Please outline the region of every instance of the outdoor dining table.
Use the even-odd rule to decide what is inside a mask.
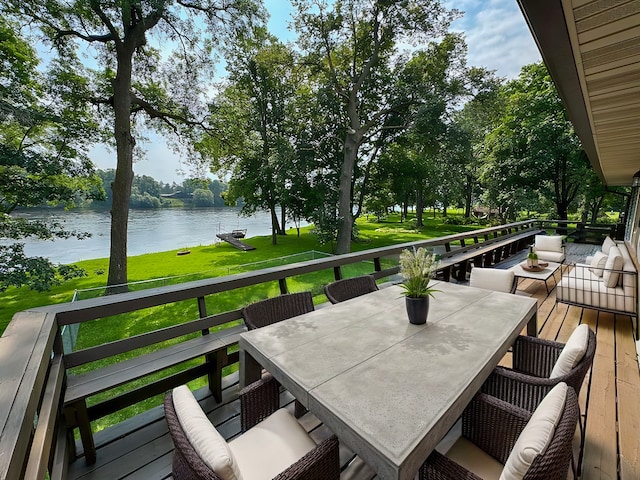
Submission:
[[[409,323],[401,287],[393,286],[242,334],[240,338],[240,382],[242,387],[259,378],[263,367],[371,467],[381,479],[411,479],[423,462],[457,420],[474,395],[526,325],[529,334],[535,334],[537,302],[531,298],[443,282],[434,282],[435,296],[431,298],[427,324],[415,325]]]

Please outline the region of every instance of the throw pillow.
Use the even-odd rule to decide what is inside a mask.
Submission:
[[[607,255],[602,252],[596,252],[596,254],[592,257],[589,270],[597,276],[602,277],[604,273],[605,266],[608,259],[608,255]]]
[[[589,334],[589,328],[587,324],[582,324],[575,328],[565,345],[556,362],[549,377],[551,379],[568,374],[580,361],[583,357],[587,349]]]
[[[235,459],[227,443],[211,423],[193,395],[186,385],[175,388],[172,393],[175,411],[179,421],[191,445],[203,461],[220,477],[224,480],[241,480],[242,478]]]
[[[617,246],[616,242],[613,240],[608,236],[606,236],[603,242],[602,247],[601,249],[604,254],[609,255],[610,248],[613,246]]]
[[[605,267],[603,275],[603,282],[606,287],[613,288],[617,285],[620,275],[619,271],[624,267],[624,259],[620,250],[617,246],[612,246],[609,251],[609,255]]]
[[[534,412],[518,438],[505,464],[499,480],[520,480],[525,476],[532,463],[538,455],[544,454],[554,436],[556,428],[563,414],[567,393],[567,385],[563,382],[559,382],[545,397]]]

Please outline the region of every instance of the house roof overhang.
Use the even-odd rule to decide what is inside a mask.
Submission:
[[[608,186],[630,185],[634,174],[640,169],[640,0],[517,0],[565,106],[572,123],[595,170]]]

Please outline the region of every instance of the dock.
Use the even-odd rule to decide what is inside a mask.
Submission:
[[[226,242],[230,244],[236,248],[243,251],[247,251],[254,250],[256,247],[247,244],[241,241],[234,232],[230,233],[220,233],[216,235],[219,239]]]

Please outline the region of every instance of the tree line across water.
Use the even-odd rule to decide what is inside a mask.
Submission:
[[[355,236],[354,219],[368,211],[380,215],[399,204],[404,213],[414,205],[419,227],[426,207],[461,206],[469,217],[476,203],[496,211],[500,222],[515,220],[522,210],[549,213],[562,220],[572,213],[596,220],[604,208],[618,208],[625,196],[609,194],[591,168],[543,63],[525,66],[517,78],[507,81],[481,66],[468,66],[464,34],[450,30],[451,22],[464,13],[446,8],[441,1],[291,0],[296,44],[286,44],[267,30],[268,13],[260,0],[198,0],[190,3],[161,0],[131,0],[70,4],[56,0],[6,0],[0,4],[0,25],[3,80],[0,84],[0,237],[18,240],[29,235],[48,237],[72,235],[59,225],[31,224],[11,216],[17,207],[51,202],[73,204],[83,200],[110,201],[112,221],[108,284],[127,284],[127,223],[131,202],[155,204],[155,196],[138,185],[133,172],[133,160],[143,154],[137,146],[147,130],[155,130],[198,171],[210,171],[229,181],[225,201],[244,200],[243,212],[270,211],[274,243],[285,230],[285,222],[304,220],[314,224],[318,237],[335,245],[336,254],[348,252]],[[18,243],[12,248],[0,247],[0,268],[10,284],[26,284],[45,265],[26,258]],[[91,146],[102,141],[114,147],[117,161],[107,188],[87,155]],[[213,69],[224,58],[226,76],[214,82]],[[39,279],[75,274],[52,270]],[[209,188],[201,188],[198,196],[205,202]],[[46,58],[37,53],[48,48]]]

